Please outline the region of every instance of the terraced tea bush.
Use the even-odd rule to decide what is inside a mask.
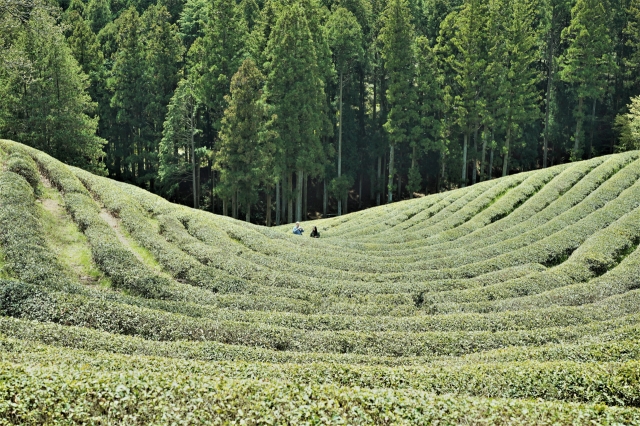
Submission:
[[[28,283],[36,283],[60,289],[73,287],[70,278],[46,243],[36,207],[36,201],[33,189],[23,177],[10,171],[0,171],[0,242],[4,256],[6,268],[15,276]]]
[[[634,151],[528,172],[338,217],[303,223],[320,228],[322,239],[294,236],[289,225],[267,228],[173,204],[142,189],[89,174],[15,142],[0,141],[0,424],[604,424],[615,425],[640,424],[640,152]],[[99,284],[67,260],[73,239],[58,238],[65,229],[73,229],[94,272],[109,279]]]
[[[21,175],[32,187],[36,196],[41,194],[40,186],[41,186],[40,176],[34,160],[26,154],[22,154],[15,152],[8,157],[5,164],[6,170]]]
[[[292,421],[296,423],[314,423],[324,418],[333,422],[353,424],[416,423],[464,423],[503,418],[509,419],[509,424],[530,424],[533,418],[538,424],[576,423],[577,418],[584,423],[613,423],[638,424],[640,418],[636,410],[621,408],[611,408],[604,405],[580,405],[511,400],[491,401],[467,397],[437,396],[418,391],[404,390],[344,388],[330,385],[304,385],[256,380],[235,380],[213,377],[196,377],[189,375],[167,375],[132,372],[101,373],[96,371],[63,369],[31,370],[4,364],[4,380],[0,386],[0,394],[31,395],[10,408],[0,412],[9,421],[24,424],[39,424],[45,421],[70,421],[85,423],[98,416],[129,424],[145,424],[170,421],[188,424],[195,420],[206,423],[223,422],[243,423],[257,421],[276,423]],[[194,400],[193,395],[201,396]]]

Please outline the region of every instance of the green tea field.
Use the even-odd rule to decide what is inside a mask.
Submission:
[[[292,235],[292,225],[267,228],[170,203],[146,191],[68,166],[41,152],[4,139],[0,143],[0,424],[118,424],[135,425],[264,424],[617,425],[640,424],[640,205],[640,151],[632,151],[510,176],[451,191],[304,224],[305,236]],[[317,224],[321,239],[307,237],[312,226]]]

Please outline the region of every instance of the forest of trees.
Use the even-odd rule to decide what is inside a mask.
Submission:
[[[321,214],[325,216],[468,185],[503,175],[640,147],[640,0],[261,0],[44,0],[0,0],[0,136],[35,146],[72,165],[145,188],[178,202],[267,225],[287,223]]]

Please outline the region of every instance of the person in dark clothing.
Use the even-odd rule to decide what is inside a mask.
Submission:
[[[319,238],[320,236],[319,232],[318,231],[316,226],[313,226],[311,233],[310,232],[310,237],[315,238]]]

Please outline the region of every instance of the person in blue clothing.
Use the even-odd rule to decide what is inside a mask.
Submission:
[[[302,235],[302,234],[304,231],[305,230],[301,227],[299,222],[296,222],[296,223],[293,229],[293,234],[298,235]]]

